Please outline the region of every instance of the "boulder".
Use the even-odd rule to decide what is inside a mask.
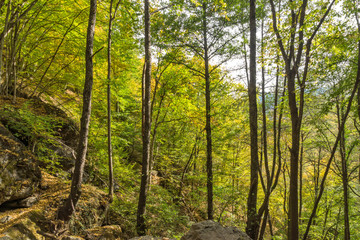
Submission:
[[[174,240],[169,238],[163,237],[158,237],[146,236],[143,236],[139,237],[132,238],[129,240]]]
[[[18,139],[16,139],[0,122],[0,206],[5,202],[19,200],[27,198],[31,196],[37,188],[41,179],[41,173],[35,158]]]
[[[247,234],[234,227],[223,227],[220,223],[209,220],[193,224],[188,232],[180,239],[183,240],[237,240],[251,240],[251,238],[247,236]]]
[[[41,212],[37,211],[32,211],[28,213],[27,212],[26,217],[25,217],[20,221],[16,221],[16,219],[10,219],[10,221],[14,221],[14,224],[9,227],[7,227],[4,231],[0,232],[0,240],[6,240],[4,239],[15,240],[21,239],[32,240],[43,239],[43,236],[38,233],[41,229],[41,228],[38,223],[39,221],[43,221],[44,219]]]

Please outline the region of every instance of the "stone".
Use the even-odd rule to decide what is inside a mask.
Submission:
[[[6,208],[28,208],[37,203],[39,199],[39,195],[37,194],[34,195],[24,199],[7,202],[5,202],[2,206]]]
[[[108,240],[113,240],[120,239],[121,237],[122,231],[120,226],[116,225],[107,225],[109,226],[96,227],[91,229],[87,229],[86,232],[86,238],[89,239]]]
[[[139,237],[132,238],[129,240],[174,240],[166,237],[158,237],[146,236],[143,236]]]
[[[209,220],[193,224],[190,229],[189,232],[184,235],[181,239],[182,240],[238,240],[251,240],[251,238],[245,233],[234,227],[223,227],[220,223]]]
[[[11,238],[9,236],[5,235],[0,235],[0,240],[11,240]]]
[[[0,123],[0,205],[8,201],[12,201],[24,199],[30,197],[35,191],[39,185],[41,178],[41,172],[37,164],[36,158],[31,154],[21,142],[17,139]]]
[[[77,236],[65,236],[67,237],[63,237],[62,240],[83,240],[85,239]]]
[[[18,222],[11,226],[7,228],[6,229],[3,233],[5,238],[1,239],[2,240],[9,239],[14,240],[21,239],[28,240],[32,240],[43,239],[43,236],[37,233],[37,232],[42,229],[37,225],[37,220],[39,220],[39,218],[42,218],[39,214],[34,212],[30,217],[25,218],[20,222]]]
[[[4,224],[11,220],[11,217],[9,216],[4,216],[6,217],[2,217],[0,220],[0,223]]]

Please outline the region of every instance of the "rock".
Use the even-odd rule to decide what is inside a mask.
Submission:
[[[77,236],[65,236],[67,237],[63,237],[62,240],[83,240],[85,239]]]
[[[35,195],[24,199],[12,201],[5,202],[2,206],[4,206],[6,208],[28,208],[35,204],[39,200],[39,196],[38,194],[35,194]]]
[[[6,217],[2,217],[0,220],[0,223],[4,224],[11,220],[11,217],[9,216],[4,216]]]
[[[189,232],[182,237],[181,240],[237,240],[251,240],[251,238],[246,235],[247,234],[234,227],[223,227],[220,223],[209,220],[193,224],[190,229]]]
[[[11,240],[11,238],[9,236],[5,235],[0,235],[0,240]]]
[[[107,240],[113,240],[120,239],[122,232],[121,227],[117,225],[108,225],[110,226],[97,227],[90,229],[86,230],[86,238],[88,239]]]
[[[10,239],[13,240],[23,239],[26,240],[32,240],[43,239],[43,236],[37,233],[41,229],[39,225],[38,226],[38,221],[44,220],[43,219],[43,217],[40,212],[34,211],[30,213],[27,217],[23,218],[21,222],[17,222],[13,225],[5,229],[2,233],[5,238],[0,238],[0,240]]]
[[[26,148],[22,143],[18,140],[0,123],[0,174],[0,205],[4,203],[4,202],[24,199],[31,196],[37,188],[41,179],[41,173],[35,158]]]
[[[163,237],[158,237],[146,236],[143,236],[139,237],[132,238],[129,240],[174,240],[169,238]]]

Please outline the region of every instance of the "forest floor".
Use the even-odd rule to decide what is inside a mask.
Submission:
[[[63,199],[66,199],[70,190],[70,185],[69,181],[65,181],[51,175],[42,170],[42,178],[39,190],[36,194],[38,196],[38,200],[35,204],[28,208],[14,208],[0,209],[0,237],[5,233],[17,231],[20,229],[27,229],[26,231],[30,230],[32,235],[38,239],[42,239],[47,232],[56,232],[60,235],[67,235],[69,230],[55,229],[63,224],[60,223],[56,219],[57,210]],[[105,209],[107,204],[106,199],[106,194],[95,187],[87,185],[83,185],[82,191],[82,195],[79,202],[79,209],[69,225],[74,229],[79,229],[76,225],[80,222],[88,222],[85,228],[90,228],[98,224],[101,214]],[[85,220],[84,216],[89,217],[89,211],[96,214]],[[78,231],[78,234],[83,234],[84,232]]]

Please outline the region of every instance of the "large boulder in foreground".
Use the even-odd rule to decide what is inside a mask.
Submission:
[[[181,240],[236,240],[251,240],[251,238],[247,236],[247,234],[234,227],[223,227],[220,223],[209,220],[193,224],[190,229],[189,232],[182,237]]]
[[[24,199],[32,195],[39,185],[41,178],[41,173],[35,158],[26,148],[22,143],[18,140],[0,123],[0,205],[4,203],[4,202],[13,201]]]

